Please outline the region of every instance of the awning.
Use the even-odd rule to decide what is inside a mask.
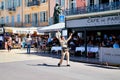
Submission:
[[[26,28],[15,28],[13,29],[13,33],[26,34],[31,33],[29,34],[33,34],[36,30],[37,33],[37,28],[31,28],[33,27],[28,28],[24,27]]]
[[[34,34],[32,33],[37,32],[37,28],[35,27],[22,27],[24,28],[20,27],[4,27],[5,31],[5,32],[9,32],[22,34],[28,34],[26,33]]]
[[[64,29],[65,27],[65,23],[58,23],[53,25],[42,27],[44,28],[38,28],[38,32],[40,33],[45,32],[51,32]]]
[[[13,29],[10,27],[4,27],[5,31],[6,32],[13,33]]]
[[[37,32],[38,35],[44,35],[44,33],[39,33],[37,29],[39,28],[37,27],[4,27],[5,31],[6,32],[20,34],[29,34],[27,33],[32,34],[35,32]]]

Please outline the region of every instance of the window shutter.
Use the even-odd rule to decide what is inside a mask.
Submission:
[[[18,14],[17,17],[17,23],[20,23],[20,14]]]
[[[42,13],[42,12],[40,12],[40,22],[42,22],[42,16],[43,18]]]
[[[46,10],[45,17],[45,22],[49,21],[48,20],[48,12]]]

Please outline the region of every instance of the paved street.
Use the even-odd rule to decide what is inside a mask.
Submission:
[[[0,80],[119,80],[120,78],[120,69],[118,67],[106,66],[102,65],[92,64],[77,62],[70,61],[71,67],[66,67],[66,62],[64,61],[62,66],[61,67],[57,67],[57,64],[59,60],[58,58],[55,58],[51,56],[46,56],[34,54],[26,54],[26,51],[21,49],[22,50],[19,50],[15,49],[8,53],[7,51],[1,50],[0,51]]]

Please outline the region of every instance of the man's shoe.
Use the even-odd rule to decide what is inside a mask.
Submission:
[[[68,67],[70,67],[70,64],[67,64]]]
[[[58,63],[58,67],[60,67],[60,63]]]

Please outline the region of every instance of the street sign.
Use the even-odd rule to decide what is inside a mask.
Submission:
[[[65,22],[65,16],[63,15],[59,15],[59,22]]]

